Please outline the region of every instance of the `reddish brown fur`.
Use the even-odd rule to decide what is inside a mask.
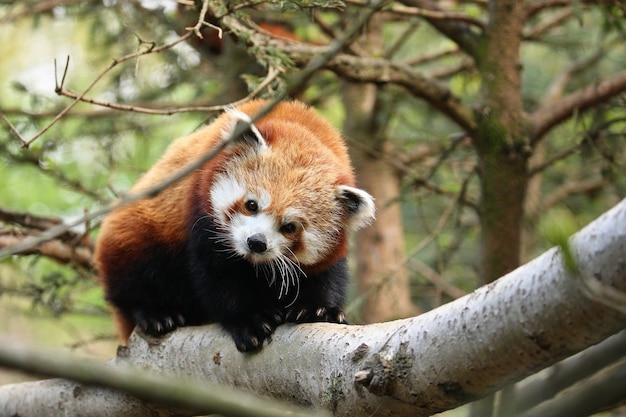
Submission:
[[[114,277],[139,261],[157,245],[175,249],[184,245],[188,237],[188,225],[192,211],[193,195],[207,196],[211,187],[214,173],[224,162],[228,156],[226,151],[155,197],[143,199],[115,210],[103,221],[95,256],[95,262],[101,276],[110,278],[105,279],[105,289],[116,284]],[[280,102],[271,113],[255,123],[272,147],[280,147],[280,152],[295,158],[310,158],[314,155],[314,164],[326,163],[333,168],[331,183],[354,186],[354,178],[347,150],[338,133],[314,111],[299,102]],[[138,182],[130,191],[137,192],[162,182],[192,161],[213,149],[220,141],[230,116],[226,113],[206,128],[173,142],[162,157]],[[347,239],[344,231],[339,240],[339,247],[329,252],[333,255],[318,265],[303,266],[307,272],[320,270],[344,257],[347,251]],[[134,325],[129,319],[117,312],[116,317],[122,338],[127,339]],[[268,103],[259,99],[242,105],[237,108],[250,116]],[[307,149],[303,149],[303,142],[275,139],[292,137],[308,131],[314,134],[308,136],[320,142],[304,144]],[[293,198],[291,194],[269,189],[273,197],[286,199]],[[288,183],[298,182],[298,178],[289,178]],[[290,204],[286,201],[276,206],[286,207]],[[320,182],[327,181],[331,178],[321,178]]]

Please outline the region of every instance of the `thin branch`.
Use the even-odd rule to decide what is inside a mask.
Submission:
[[[541,102],[546,106],[558,99],[562,97],[563,93],[567,87],[572,78],[586,69],[595,64],[605,56],[606,50],[615,44],[619,44],[624,40],[620,39],[614,39],[614,40],[607,42],[594,48],[592,53],[568,64],[562,72],[553,80],[548,88],[545,96]]]
[[[530,2],[526,8],[526,15],[528,19],[543,11],[549,9],[567,7],[572,5],[572,0],[535,0],[537,1]]]
[[[89,230],[83,233],[78,233],[67,229],[55,239],[26,248],[19,254],[26,255],[41,255],[53,260],[58,263],[79,265],[86,269],[92,269],[91,259],[93,254],[93,244],[87,236]],[[52,228],[63,226],[63,222],[60,218],[34,215],[29,213],[15,212],[0,208],[0,249],[9,248],[22,244],[24,240],[35,238],[43,232]],[[1,227],[2,223],[8,227]]]
[[[516,391],[511,409],[513,413],[519,413],[554,397],[560,392],[597,372],[623,358],[626,351],[626,330],[612,336],[599,344],[592,347],[555,365],[547,371],[547,375],[544,373],[536,375],[523,382]],[[566,400],[571,402],[571,397]]]
[[[415,66],[423,64],[428,63],[447,57],[459,54],[461,52],[458,47],[452,47],[454,48],[431,52],[401,61],[399,62],[404,65]]]
[[[575,114],[584,111],[617,95],[626,91],[626,70],[615,74],[611,77],[601,80],[591,85],[582,88],[558,100],[549,103],[545,103],[531,114],[529,119],[533,128],[533,144],[542,139],[547,132],[559,124],[565,121]]]
[[[424,16],[427,21],[439,32],[454,42],[464,51],[475,59],[478,53],[479,47],[479,36],[476,32],[472,30],[472,26],[483,28],[483,24],[478,21],[473,20],[469,22],[458,20],[437,18],[442,16],[432,15],[434,16]],[[429,0],[401,0],[404,5],[433,13],[445,13],[436,2]]]
[[[550,30],[560,25],[572,16],[573,12],[572,8],[567,8],[558,12],[554,15],[541,21],[536,25],[528,29],[525,29],[523,35],[525,40],[535,40]]]
[[[580,142],[559,152],[546,161],[544,161],[540,164],[535,166],[530,166],[528,176],[531,177],[541,173],[550,167],[557,162],[566,158],[578,151],[582,145],[582,142]]]
[[[481,21],[465,14],[440,10],[418,7],[414,7],[399,5],[393,5],[387,9],[389,12],[403,16],[416,16],[423,17],[430,20],[449,20],[466,23],[470,25],[475,26],[484,31],[486,25]],[[359,2],[353,1],[350,3],[361,3]]]
[[[93,248],[89,245],[79,244],[81,245],[71,245],[59,239],[53,239],[32,247],[20,252],[21,255],[38,255],[43,256],[56,262],[63,265],[69,264],[74,265],[79,265],[88,270],[93,268],[91,261],[93,254]],[[6,234],[0,228],[0,249],[15,246],[20,244],[31,235],[25,236],[18,236]]]
[[[25,5],[24,10],[7,15],[0,19],[0,25],[8,23],[27,16],[33,16],[53,9],[60,6],[68,6],[79,3],[84,3],[84,0],[46,0],[42,1],[32,2],[32,4]],[[93,0],[91,1],[95,2],[97,1]]]
[[[5,113],[0,113],[0,118],[7,124],[9,128],[17,137],[24,144],[27,140],[23,137],[19,131],[10,121],[4,114]]]
[[[454,299],[460,298],[466,294],[466,292],[459,288],[447,282],[442,275],[421,260],[417,256],[412,258],[409,264],[411,269],[415,270],[418,273],[434,286],[438,290]]]
[[[0,222],[15,224],[32,229],[42,231],[58,225],[62,224],[62,220],[56,217],[40,216],[33,215],[29,213],[24,213],[11,211],[1,208],[0,209]]]
[[[45,167],[44,167],[40,158],[34,155],[24,152],[20,154],[15,154],[9,151],[8,143],[0,142],[0,151],[4,153],[4,157],[14,162],[29,165],[33,167],[43,174],[48,176],[60,184],[69,188],[73,191],[87,196],[96,201],[103,203],[107,201],[105,197],[99,193],[87,187],[78,180],[70,178],[62,171]]]
[[[216,112],[226,110],[224,109],[242,104],[257,96],[278,77],[281,72],[279,69],[271,67],[262,82],[258,84],[256,88],[245,97],[241,99],[231,103],[221,105],[205,106],[174,107],[161,109],[144,107],[137,105],[120,104],[96,99],[88,98],[64,89],[60,89],[57,94],[79,100],[83,102],[116,110],[133,112],[154,115],[170,115],[178,113],[201,112]]]
[[[145,50],[129,54],[121,58],[113,60],[105,69],[100,72],[88,86],[78,95],[74,99],[70,104],[61,111],[44,127],[32,137],[27,140],[22,140],[24,147],[27,147],[44,134],[63,117],[91,91],[99,81],[113,69],[120,64],[126,61],[138,58],[142,56],[154,53],[158,53],[171,48],[180,43],[188,39],[194,33],[188,32],[177,39],[167,44],[157,47],[151,47]],[[62,83],[55,88],[57,94],[63,87]],[[67,71],[67,63],[63,75],[62,82],[65,78],[65,74]]]
[[[550,208],[557,205],[572,195],[587,193],[604,187],[609,184],[609,179],[601,177],[600,177],[576,181],[569,181],[547,196],[536,212],[540,213],[544,212]]]
[[[191,27],[187,27],[186,30],[194,32],[198,38],[203,39],[203,35],[202,35],[201,31],[204,26],[210,27],[218,32],[218,38],[222,40],[223,32],[221,28],[206,21],[205,19],[207,14],[208,8],[208,0],[203,0],[201,9],[198,20],[195,26]]]
[[[626,361],[622,361],[606,370],[595,375],[583,384],[579,384],[566,391],[562,394],[523,413],[515,415],[515,417],[559,417],[563,416],[574,417],[584,417],[592,415],[619,405],[624,402],[624,382],[626,375]]]

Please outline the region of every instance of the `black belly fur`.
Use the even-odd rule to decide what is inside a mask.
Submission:
[[[276,276],[271,286],[272,276],[268,269],[254,267],[251,263],[230,251],[218,239],[215,225],[207,215],[193,220],[188,246],[174,249],[155,243],[152,249],[145,252],[145,258],[121,276],[111,277],[116,284],[110,286],[106,298],[145,332],[154,335],[161,335],[181,326],[218,322],[231,334],[239,351],[251,351],[260,349],[279,324],[286,322],[307,322],[322,321],[346,323],[342,309],[348,280],[348,269],[344,258],[324,271],[306,276],[301,273],[298,277],[299,287],[290,284],[289,291],[281,290],[281,279]]]

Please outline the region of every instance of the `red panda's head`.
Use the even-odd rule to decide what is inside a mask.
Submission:
[[[347,232],[365,226],[373,220],[375,212],[374,200],[368,193],[352,186],[353,177],[350,165],[333,151],[316,137],[318,133],[296,122],[266,118],[254,124],[226,149],[227,156],[212,176],[207,209],[211,211],[217,225],[220,239],[233,253],[255,264],[287,267],[297,265],[305,269],[322,267],[345,256],[347,249]],[[239,121],[250,122],[250,118],[244,113],[233,109],[230,114],[231,119],[221,136],[228,138]],[[336,141],[341,141],[338,132]]]

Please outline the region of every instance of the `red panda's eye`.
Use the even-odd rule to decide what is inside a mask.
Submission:
[[[296,230],[296,225],[293,223],[284,223],[280,228],[280,232],[286,234],[290,234],[295,232]]]
[[[254,200],[249,200],[245,202],[245,207],[250,213],[254,214],[258,212],[259,206],[258,208],[258,203]]]

